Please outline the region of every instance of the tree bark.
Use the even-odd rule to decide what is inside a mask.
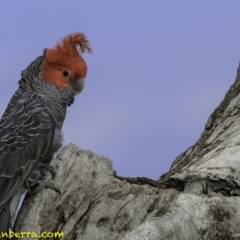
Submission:
[[[240,105],[240,68],[239,66],[235,83],[231,86],[224,99],[208,119],[204,130],[197,142],[174,160],[169,172],[160,177],[159,182],[146,178],[125,178],[118,176],[112,167],[111,161],[105,157],[98,156],[91,152],[80,150],[77,146],[70,144],[63,149],[51,165],[58,171],[53,183],[61,189],[60,195],[50,189],[46,189],[31,197],[26,198],[20,211],[13,231],[30,231],[39,234],[43,232],[64,232],[64,239],[72,240],[76,239],[87,240],[140,240],[146,239],[150,240],[173,239],[183,240],[206,239],[240,239]]]

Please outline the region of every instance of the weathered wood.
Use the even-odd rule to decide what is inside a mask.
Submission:
[[[134,178],[125,178],[118,176],[112,167],[111,161],[105,157],[98,156],[89,151],[84,151],[72,144],[65,147],[53,162],[53,167],[58,171],[53,183],[61,189],[61,196],[49,189],[45,189],[36,195],[26,198],[18,216],[14,231],[31,231],[39,233],[48,231],[52,232],[61,231],[65,233],[65,239],[72,240],[76,239],[80,240],[147,240],[176,239],[180,240],[209,239],[240,239],[240,105],[240,69],[239,67],[236,80],[227,93],[223,101],[211,115],[200,138],[194,145],[178,156],[173,163],[169,172],[160,177],[159,182],[144,177]]]

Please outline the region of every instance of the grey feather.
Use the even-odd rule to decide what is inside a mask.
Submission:
[[[52,84],[46,83],[41,77],[42,66],[44,59],[45,53],[39,57],[28,66],[22,73],[22,77],[19,81],[19,87],[10,101],[0,121],[0,231],[6,231],[10,225],[9,204],[12,198],[22,189],[27,189],[36,182],[49,164],[54,154],[62,146],[62,137],[61,130],[66,113],[67,106],[73,102],[74,92],[70,87],[64,90],[55,88]]]

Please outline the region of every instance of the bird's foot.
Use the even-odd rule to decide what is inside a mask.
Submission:
[[[47,166],[46,169],[46,170],[50,172],[52,176],[52,179],[54,179],[56,175],[57,171],[51,166]]]
[[[41,180],[45,180],[46,178],[46,173],[47,171],[50,172],[51,176],[52,175],[51,181],[52,180],[55,178],[57,172],[53,167],[48,165],[48,166],[45,167],[43,171],[41,171]]]
[[[35,195],[36,194],[42,190],[44,188],[48,188],[53,190],[59,194],[60,196],[61,192],[60,189],[54,185],[54,184],[44,180],[38,180],[38,182],[35,186],[28,190],[28,195],[31,196]]]

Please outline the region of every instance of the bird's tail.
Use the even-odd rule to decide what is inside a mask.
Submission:
[[[6,236],[8,236],[10,225],[11,227],[11,221],[10,208],[10,204],[8,203],[3,209],[0,213],[0,238],[1,240],[5,240],[10,239]]]

